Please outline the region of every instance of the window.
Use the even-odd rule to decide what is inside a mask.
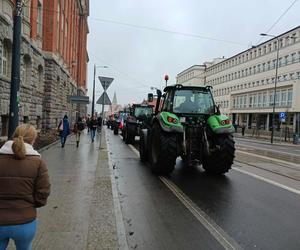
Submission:
[[[40,64],[38,67],[38,89],[43,92],[44,88],[44,81],[43,68]]]
[[[293,64],[296,60],[296,53],[292,53],[291,56],[291,61]]]
[[[41,1],[38,1],[37,14],[37,34],[41,39],[42,35],[42,18],[43,20],[42,11],[42,6],[40,2]]]
[[[286,90],[282,90],[281,93],[281,101],[280,105],[282,106],[286,106],[287,104],[287,94]]]
[[[262,106],[265,106],[263,107],[267,106],[267,92],[264,92],[263,95],[262,99],[263,97],[262,102]]]
[[[288,60],[289,56],[288,54],[286,57],[285,55],[284,65],[287,65],[288,64]]]
[[[287,105],[290,106],[291,106],[292,102],[292,89],[288,89],[288,93],[287,96],[288,94],[287,101]]]
[[[60,49],[60,2],[58,2],[57,11],[56,27],[56,33],[57,31],[56,37],[57,35],[57,42],[56,40],[57,46],[57,51],[61,50]]]
[[[0,41],[0,75],[8,77],[9,76],[8,61],[9,54],[9,50],[8,46],[4,42]]]
[[[251,94],[249,97],[249,107],[252,107],[253,105],[253,98]]]
[[[273,106],[274,100],[274,93],[272,90],[269,94],[269,106]]]
[[[259,93],[258,96],[258,107],[261,107],[262,105],[262,93]]]
[[[277,106],[279,106],[280,92],[277,91],[276,93],[276,97],[275,104]]]
[[[30,86],[31,78],[31,59],[29,55],[25,55],[23,58],[23,64],[21,70],[21,77],[23,85],[28,86]]]

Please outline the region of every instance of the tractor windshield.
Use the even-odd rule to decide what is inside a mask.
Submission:
[[[149,117],[151,116],[153,111],[152,108],[153,107],[149,107],[145,106],[147,107],[136,107],[134,111],[134,116],[137,117]]]
[[[195,89],[183,89],[181,90],[176,90],[175,92],[173,106],[173,112],[178,113],[200,114],[210,114],[214,112],[214,104],[212,96],[210,92],[210,91],[199,90]]]

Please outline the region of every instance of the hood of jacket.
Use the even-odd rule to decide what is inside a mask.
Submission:
[[[13,155],[14,153],[12,149],[13,140],[8,140],[0,149],[0,154],[4,154]],[[40,154],[35,150],[34,150],[32,145],[27,143],[23,143],[25,144],[26,155],[36,156],[40,156]]]

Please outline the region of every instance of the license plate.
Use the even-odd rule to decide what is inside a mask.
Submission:
[[[180,121],[181,123],[185,123],[186,122],[186,118],[184,117],[180,117]]]

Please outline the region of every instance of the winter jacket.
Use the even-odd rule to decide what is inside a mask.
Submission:
[[[90,129],[95,130],[96,130],[98,125],[98,121],[95,119],[91,119],[89,123],[89,125]]]
[[[67,118],[64,118],[59,124],[58,129],[61,125],[62,122],[63,124],[63,129],[64,130],[60,131],[60,136],[65,137],[67,137],[70,133],[70,126],[69,122]]]
[[[44,206],[50,193],[50,186],[48,172],[46,165],[36,150],[34,150],[30,144],[25,143],[26,151],[26,157],[23,159],[16,159],[11,148],[13,141],[7,141],[0,150],[0,225],[15,225],[27,223],[35,219],[36,217],[36,208]]]

